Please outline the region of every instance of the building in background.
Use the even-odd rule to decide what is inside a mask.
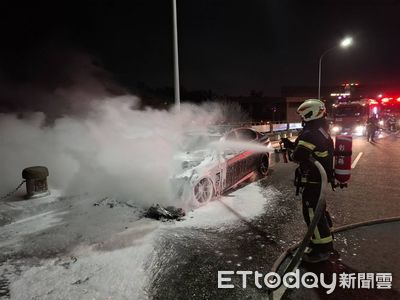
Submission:
[[[297,113],[297,109],[300,105],[302,103],[306,100],[312,98],[317,99],[318,87],[302,86],[286,86],[281,89],[281,96],[285,99],[286,105],[286,121],[290,123],[295,122],[299,122],[299,117]],[[326,101],[330,99],[330,91],[334,90],[335,87],[321,87],[321,98]]]

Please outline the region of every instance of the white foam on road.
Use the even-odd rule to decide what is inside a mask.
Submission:
[[[28,269],[23,275],[11,284],[11,299],[142,299],[147,298],[146,286],[149,279],[145,264],[154,247],[153,242],[157,234],[158,222],[143,220],[133,229],[113,237],[104,243],[78,248],[73,254],[76,258],[63,257],[57,259],[45,260],[41,266]]]
[[[73,214],[67,218],[59,216],[54,210],[23,218],[7,226],[14,229],[20,226],[27,226],[38,223],[42,223],[44,227],[53,226],[61,221],[68,222],[70,228],[77,222],[86,239],[82,239],[73,251],[57,258],[43,259],[39,265],[31,266],[27,263],[18,263],[23,266],[20,275],[15,274],[9,275],[11,299],[141,299],[148,298],[148,289],[152,276],[150,269],[153,260],[158,258],[153,256],[157,242],[166,229],[171,230],[175,228],[194,227],[208,228],[212,227],[222,228],[226,225],[232,226],[243,221],[248,221],[262,214],[266,207],[273,205],[273,199],[277,192],[274,188],[262,188],[256,182],[195,210],[189,212],[184,221],[172,223],[162,223],[158,221],[147,219],[137,219],[124,230],[120,219],[136,218],[134,213],[126,214],[113,208],[94,206],[88,200],[80,199],[74,203]],[[121,227],[121,231],[113,234],[103,234],[101,240],[94,242],[90,242],[91,231],[103,231],[114,223]],[[67,230],[61,225],[52,236],[58,239],[71,239],[71,228]],[[104,223],[103,227],[90,225],[92,218],[101,219]],[[33,226],[36,232],[40,226]],[[21,236],[16,231],[16,237]],[[130,210],[123,207],[124,211]]]
[[[276,193],[276,191],[271,188],[266,190],[262,193],[262,188],[256,183],[252,183],[245,187],[232,193],[228,196],[224,196],[209,203],[188,213],[184,221],[175,223],[177,227],[211,227],[225,224],[229,225],[239,221],[247,220],[247,221],[263,213],[265,205],[273,198]]]
[[[61,224],[62,220],[62,216],[66,213],[64,212],[49,211],[44,213],[25,218],[1,227],[0,228],[0,247],[3,247],[18,244],[25,236],[39,232],[60,224]]]

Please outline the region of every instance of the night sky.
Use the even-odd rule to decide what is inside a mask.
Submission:
[[[267,95],[280,95],[281,86],[296,85],[317,85],[318,57],[325,50],[335,45],[346,35],[352,35],[355,43],[351,49],[334,51],[324,58],[323,73],[323,84],[333,85],[352,80],[365,84],[382,84],[395,86],[400,84],[400,3],[391,0],[323,1],[248,0],[244,1],[222,0],[178,0],[178,9],[181,85],[188,89],[211,89],[220,94],[243,95],[252,90],[261,90]],[[140,83],[153,87],[172,86],[172,37],[171,0],[123,1],[81,1],[1,1],[0,8],[2,14],[1,21],[0,84],[29,84],[55,87],[66,85],[74,75],[65,71],[73,64],[79,64],[75,57],[84,53],[97,68],[106,70],[115,81],[129,89]]]

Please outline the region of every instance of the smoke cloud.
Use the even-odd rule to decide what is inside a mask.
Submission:
[[[214,123],[221,119],[221,110],[215,105],[199,106],[184,104],[179,114],[171,110],[137,110],[139,99],[132,96],[122,96],[92,102],[89,111],[85,117],[67,116],[55,120],[51,126],[45,126],[45,113],[33,113],[20,119],[14,114],[0,114],[0,164],[2,168],[1,193],[9,191],[20,181],[22,169],[29,166],[43,165],[48,167],[50,173],[49,182],[51,187],[63,190],[66,195],[73,195],[87,193],[102,196],[113,196],[145,206],[157,203],[165,205],[174,204],[173,193],[170,183],[170,179],[174,171],[174,155],[179,149],[185,131],[192,129],[205,131],[208,124]]]
[[[0,61],[2,69],[0,69],[0,112],[17,112],[21,114],[33,112],[45,112],[47,122],[51,122],[55,119],[65,115],[84,116],[91,108],[92,102],[98,102],[109,97],[126,95],[127,91],[113,80],[112,76],[104,69],[96,58],[88,53],[80,51],[66,45],[45,44],[35,49],[30,51],[28,57],[23,56],[18,61],[12,60],[8,62]]]
[[[140,109],[140,98],[128,94],[126,90],[112,80],[111,76],[100,65],[93,56],[66,46],[43,45],[29,55],[35,59],[22,60],[17,64],[11,63],[0,71],[0,162],[1,168],[0,195],[10,192],[22,180],[21,173],[23,169],[30,166],[41,165],[48,167],[50,173],[49,182],[51,188],[60,189],[66,195],[75,195],[87,193],[103,197],[112,196],[144,206],[149,206],[156,202],[164,205],[178,204],[174,198],[175,192],[170,183],[170,179],[176,169],[174,157],[182,145],[185,132],[192,130],[199,132],[207,132],[207,125],[236,120],[242,121],[244,115],[240,112],[240,106],[229,103],[205,103],[201,105],[182,104],[180,114],[170,110]]]

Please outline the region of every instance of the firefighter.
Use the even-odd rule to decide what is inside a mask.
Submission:
[[[286,138],[281,140],[285,147],[293,150],[291,158],[300,165],[296,170],[295,180],[297,189],[296,194],[302,189],[302,196],[303,214],[306,224],[309,225],[314,216],[316,206],[318,202],[321,190],[321,177],[317,167],[308,158],[312,156],[321,163],[327,174],[329,182],[334,186],[335,183],[333,165],[333,154],[334,150],[333,141],[328,132],[329,125],[326,120],[326,108],[322,101],[314,99],[309,99],[302,103],[297,110],[302,119],[304,126],[302,131],[294,143]],[[330,217],[325,207],[322,215],[318,223],[306,252],[303,257],[303,261],[311,263],[317,263],[329,259],[330,254],[333,250],[333,237],[330,230],[332,225]]]
[[[367,134],[367,141],[370,142],[375,142],[374,138],[379,127],[378,120],[378,118],[374,116],[369,118],[368,119],[366,124]]]
[[[395,117],[393,116],[395,115],[389,115],[388,119],[387,120],[388,127],[389,131],[393,132],[396,131],[396,122],[397,122]]]

